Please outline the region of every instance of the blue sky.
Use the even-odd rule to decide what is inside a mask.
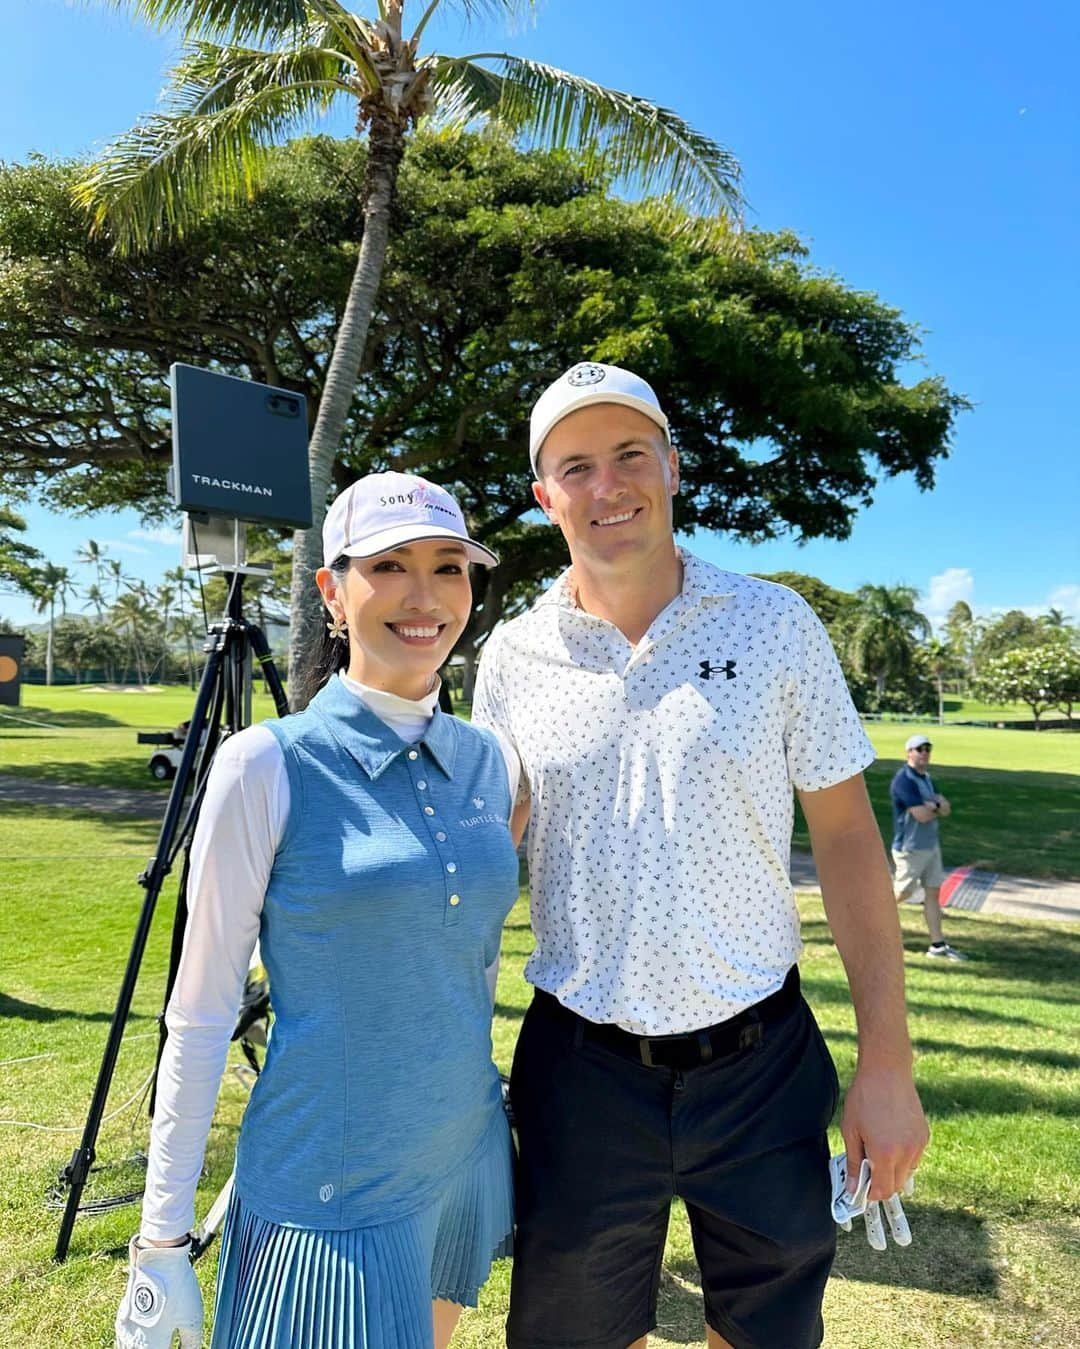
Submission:
[[[1080,475],[1077,446],[1080,417],[1080,273],[1075,260],[1080,203],[1080,95],[1074,61],[1080,46],[1080,8],[1068,0],[1037,0],[1022,11],[994,0],[913,1],[902,9],[841,0],[818,6],[778,0],[767,10],[710,0],[664,5],[635,0],[546,0],[534,25],[509,33],[501,25],[466,26],[455,17],[428,29],[426,46],[454,51],[504,49],[535,57],[670,106],[739,155],[756,225],[794,230],[809,244],[815,264],[898,307],[924,330],[924,364],[976,404],[958,425],[951,457],[941,465],[935,490],[922,495],[906,479],[884,484],[848,541],[744,546],[718,535],[696,537],[693,547],[715,561],[738,570],[812,572],[840,587],[904,580],[921,590],[925,610],[937,618],[959,597],[983,612],[1019,605],[1036,611],[1053,602],[1080,618]],[[173,49],[170,41],[94,0],[6,0],[0,66],[0,159],[92,152],[153,106]],[[178,560],[178,537],[140,531],[134,514],[62,522],[30,507],[31,538],[58,562],[71,565],[77,543],[94,536],[133,572],[155,580]],[[23,600],[0,595],[0,613],[20,622],[31,616]]]

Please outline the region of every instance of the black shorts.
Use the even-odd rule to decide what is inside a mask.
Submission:
[[[831,1215],[826,1131],[839,1099],[835,1068],[811,1012],[799,995],[761,1028],[757,1043],[719,1055],[706,1065],[684,1069],[648,1065],[590,1037],[604,1033],[539,993],[525,1016],[514,1059],[510,1088],[520,1144],[515,1251],[507,1341],[511,1349],[623,1349],[655,1328],[657,1296],[671,1200],[678,1194],[686,1203],[704,1294],[705,1320],[737,1349],[812,1349],[822,1341],[821,1302],[835,1252],[835,1225]]]

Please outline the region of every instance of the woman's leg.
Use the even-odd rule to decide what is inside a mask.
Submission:
[[[441,1299],[437,1299],[432,1302],[435,1349],[447,1349],[462,1310],[461,1305]]]

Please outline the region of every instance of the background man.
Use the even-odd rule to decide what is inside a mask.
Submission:
[[[897,902],[903,902],[921,886],[924,894],[924,913],[931,940],[926,953],[928,957],[960,962],[968,958],[944,940],[939,896],[945,875],[939,843],[938,820],[951,814],[950,802],[936,790],[928,771],[932,745],[926,734],[914,734],[905,744],[907,764],[896,772],[891,784],[891,797],[894,819],[892,854],[895,868],[894,891]]]
[[[535,950],[525,973],[537,988],[516,1048],[511,1091],[519,1132],[518,1226],[508,1331],[510,1349],[640,1349],[652,1327],[672,1195],[685,1200],[701,1274],[710,1347],[809,1349],[821,1340],[820,1301],[835,1249],[825,1133],[837,1101],[836,1071],[798,987],[799,920],[788,877],[794,784],[809,824],[828,916],[851,986],[859,1030],[859,1065],[847,1095],[842,1126],[853,1178],[865,1154],[874,1168],[873,1200],[901,1189],[927,1142],[926,1125],[912,1081],[899,929],[882,847],[860,774],[873,757],[823,628],[801,598],[785,588],[718,570],[676,547],[671,520],[679,465],[658,400],[647,382],[617,367],[583,362],[549,386],[532,411],[530,441],[536,501],[567,539],[572,565],[527,613],[495,631],[484,649],[473,716],[514,740],[531,794],[529,858]]]

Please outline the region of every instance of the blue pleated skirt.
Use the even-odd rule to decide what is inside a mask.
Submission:
[[[470,1163],[451,1176],[437,1199],[399,1221],[342,1231],[295,1228],[270,1222],[249,1211],[234,1190],[222,1235],[211,1349],[433,1349],[431,1300],[438,1298],[473,1307],[494,1258],[510,1254],[513,1228],[512,1155],[509,1129],[500,1110],[485,1145]]]

